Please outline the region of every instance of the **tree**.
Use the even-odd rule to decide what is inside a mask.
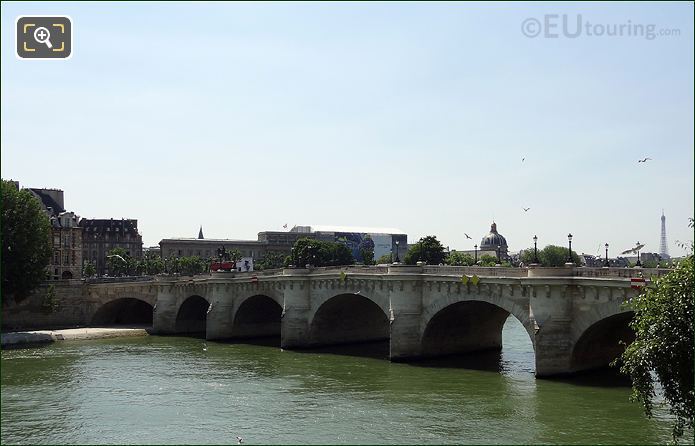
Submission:
[[[474,258],[469,254],[463,252],[457,251],[452,251],[446,259],[446,264],[454,266],[470,266],[474,264]]]
[[[257,270],[274,269],[283,267],[286,256],[281,253],[275,252],[267,252],[264,257],[260,259],[254,263],[254,268]]]
[[[354,259],[351,251],[348,247],[341,243],[320,241],[306,238],[297,239],[292,249],[292,253],[290,257],[290,264],[294,265],[298,267],[303,267],[308,264],[315,266],[336,266],[349,265],[354,263]]]
[[[436,265],[443,263],[444,257],[444,246],[437,240],[436,236],[427,236],[422,238],[410,248],[406,254],[404,261],[406,264],[413,265],[420,261],[426,262],[427,264]]]
[[[365,265],[370,265],[374,264],[374,249],[375,245],[370,235],[367,234],[360,244],[359,247],[360,256],[362,257],[362,260]]]
[[[378,264],[388,264],[392,263],[392,257],[391,253],[389,253],[381,256],[376,262]]]
[[[538,251],[538,259],[542,267],[557,267],[564,266],[568,258],[568,248],[554,245],[548,245]],[[521,253],[520,260],[527,265],[535,262],[534,255],[534,250],[531,248],[525,250]],[[576,265],[580,265],[580,260],[575,251],[572,251],[572,262]]]
[[[479,259],[478,263],[480,266],[491,267],[496,266],[498,262],[497,257],[487,254],[483,254]]]
[[[630,324],[636,335],[635,341],[627,347],[621,357],[622,362],[621,371],[631,377],[633,385],[632,400],[641,403],[647,416],[652,418],[655,395],[655,381],[659,382],[670,411],[676,418],[672,432],[674,441],[683,435],[685,427],[692,429],[695,410],[693,339],[694,335],[693,320],[695,316],[693,293],[695,286],[694,261],[692,254],[678,264],[673,271],[657,279],[638,296],[630,301],[629,305],[635,312],[634,320]]]
[[[177,258],[178,264],[178,269],[182,275],[188,275],[192,276],[204,273],[208,271],[210,266],[208,261],[204,260],[197,256],[189,256],[185,257]]]
[[[30,291],[43,281],[47,277],[46,268],[50,261],[52,253],[50,222],[39,201],[29,190],[18,190],[14,182],[2,180],[1,192],[2,196],[2,211],[0,225],[2,232],[2,257],[1,262],[2,288],[3,294],[14,297],[15,301],[20,301],[27,297]]]
[[[95,276],[97,272],[94,263],[90,261],[85,261],[83,268],[82,275],[85,277],[91,277]]]

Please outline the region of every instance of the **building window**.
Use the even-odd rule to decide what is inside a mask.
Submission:
[[[53,262],[55,265],[59,265],[60,263],[60,251],[56,250],[55,252],[54,250],[54,257]]]
[[[69,265],[70,263],[70,253],[66,251],[64,254],[64,265]]]

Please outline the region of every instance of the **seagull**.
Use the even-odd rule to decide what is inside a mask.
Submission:
[[[283,226],[284,229],[285,227],[285,230],[288,226],[288,225],[286,222]]]
[[[237,442],[237,444],[242,444],[243,442],[243,438],[239,436],[236,436]]]
[[[529,212],[527,211],[530,210],[530,207],[526,208],[522,207],[522,208],[525,212]]]
[[[525,157],[522,157],[522,160],[520,161],[524,162],[525,161]]]
[[[472,239],[468,234],[464,233],[465,237],[468,239]]]
[[[120,259],[121,261],[126,262],[126,260],[121,256],[117,254],[113,255],[107,255],[106,257],[108,258],[115,257]]]
[[[638,163],[644,163],[648,161],[648,160],[652,160],[651,158],[647,157],[646,157],[643,159],[638,160]]]

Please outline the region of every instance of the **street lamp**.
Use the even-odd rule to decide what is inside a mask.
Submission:
[[[573,237],[571,233],[567,235],[569,236],[568,237],[569,247],[567,263],[572,263],[572,258],[571,254],[572,250],[571,247],[572,239]]]
[[[399,242],[397,239],[395,242],[396,247],[396,251],[395,262],[393,263],[400,263],[399,254]]]
[[[609,267],[608,252],[609,245],[607,242],[605,245],[605,262],[604,266],[607,267]]]
[[[476,243],[474,246],[474,253],[475,257],[474,264],[477,264],[478,260],[477,250],[478,246]]]
[[[534,263],[537,264],[539,263],[537,253],[537,241],[538,239],[536,235],[535,234],[533,238],[534,244]]]
[[[640,254],[640,243],[639,241],[636,243],[637,247],[637,261],[635,266],[637,267],[641,267]]]
[[[499,265],[501,264],[500,253],[501,247],[499,244],[497,247],[497,264]]]

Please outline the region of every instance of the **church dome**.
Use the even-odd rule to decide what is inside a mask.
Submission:
[[[507,246],[506,238],[497,232],[497,227],[494,221],[491,226],[490,233],[482,238],[480,245],[480,250],[497,250],[497,247],[500,246],[501,250],[506,252]]]

